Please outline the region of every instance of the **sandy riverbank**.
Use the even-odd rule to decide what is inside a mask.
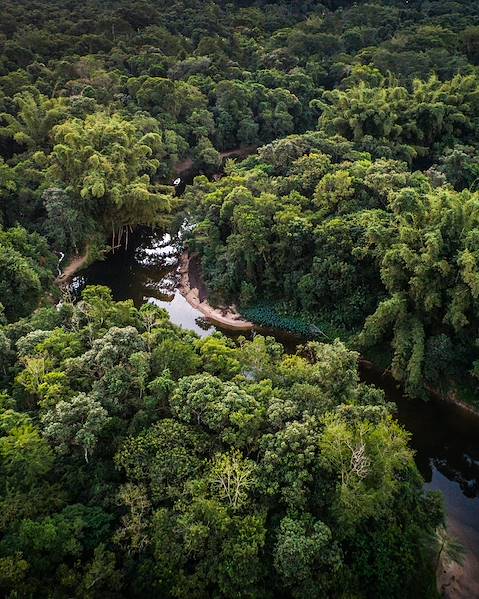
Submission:
[[[460,522],[460,514],[448,514],[448,532],[454,537],[463,545],[465,553],[463,564],[453,563],[447,563],[441,566],[438,576],[438,584],[441,595],[444,599],[471,599],[475,597],[479,597],[479,582],[477,574],[479,571],[479,557],[475,551],[475,547],[474,538],[477,537],[477,530]]]
[[[179,269],[180,277],[179,290],[191,306],[200,311],[206,318],[210,322],[226,329],[247,331],[253,328],[253,323],[243,319],[234,306],[222,307],[215,308],[208,303],[207,298],[206,289],[200,274],[196,257],[192,257],[185,251],[181,256]]]

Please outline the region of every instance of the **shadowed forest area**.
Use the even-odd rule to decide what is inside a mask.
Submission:
[[[396,408],[382,390],[359,380],[359,356],[388,371],[412,402],[427,401],[431,393],[479,406],[479,4],[464,0],[279,1],[121,0],[3,0],[0,22],[0,595],[10,598],[319,598],[440,598],[438,575],[463,559],[461,548],[449,531],[441,493],[424,489],[407,433],[395,419]],[[79,299],[57,284],[59,275],[124,249],[136,231],[145,229],[178,235],[197,265],[211,305],[234,305],[251,323],[303,335],[303,344],[288,352],[272,335],[230,338],[218,332],[205,337],[171,323],[163,307],[117,300],[104,285],[86,286]]]

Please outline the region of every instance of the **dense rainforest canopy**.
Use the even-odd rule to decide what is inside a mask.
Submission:
[[[379,355],[410,396],[425,396],[425,390],[457,391],[458,381],[476,393],[479,373],[479,5],[469,0],[306,0],[302,1],[144,0],[4,0],[0,16],[0,501],[0,594],[7,597],[102,597],[436,598],[435,570],[444,515],[440,497],[424,490],[405,434],[381,392],[358,381],[358,354]],[[186,219],[189,251],[198,255],[212,302],[235,302],[249,318],[264,324],[306,322],[317,337],[290,355],[271,337],[232,341],[218,334],[204,340],[171,324],[162,309],[113,301],[107,287],[89,287],[75,304],[53,285],[59,256],[115,250],[140,225],[172,230]],[[201,174],[180,198],[171,181],[190,166]],[[226,161],[223,177],[215,179],[229,151],[241,148],[258,151],[242,162]]]
[[[424,493],[404,432],[394,421],[382,392],[358,382],[357,355],[341,344],[310,343],[296,355],[287,355],[271,337],[233,343],[220,335],[202,339],[169,323],[167,313],[148,304],[137,311],[130,301],[114,304],[106,287],[88,287],[76,307],[66,302],[59,309],[43,308],[31,318],[3,327],[2,368],[9,373],[9,393],[1,395],[2,537],[0,544],[0,584],[14,596],[103,597],[107,596],[246,597],[320,597],[356,593],[360,596],[413,596],[433,590],[428,563],[435,527],[443,521],[439,497]]]

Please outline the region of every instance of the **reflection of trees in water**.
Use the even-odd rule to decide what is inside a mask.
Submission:
[[[433,479],[434,468],[451,482],[451,485],[459,485],[462,493],[469,498],[479,498],[479,420],[453,404],[431,400],[427,402],[407,399],[392,380],[367,368],[362,368],[361,375],[364,381],[384,389],[386,394],[398,407],[397,418],[402,425],[412,433],[411,443],[415,451],[415,460],[419,470],[426,483],[430,483]]]
[[[435,469],[452,482],[458,484],[463,494],[470,498],[479,498],[479,450],[456,432],[451,431],[449,439],[454,439],[454,443],[444,442],[443,434],[438,434],[436,438],[429,436],[428,442],[419,443],[415,442],[421,433],[421,429],[417,428],[413,432],[413,445],[416,452],[416,463],[421,474],[427,483],[431,482],[433,477],[433,469]],[[458,440],[463,442],[458,446]]]
[[[147,298],[153,298],[166,302],[171,302],[174,298],[179,279],[177,268],[181,246],[179,240],[169,235],[143,228],[138,228],[131,238],[128,248],[123,248],[115,254],[109,253],[104,260],[93,264],[72,281],[70,290],[76,298],[79,298],[83,289],[89,284],[105,284],[111,288],[115,300],[132,299],[138,308]]]
[[[447,478],[459,484],[462,492],[466,497],[473,498],[479,498],[479,459],[474,460],[469,454],[461,454],[459,463],[450,457],[438,458],[433,458],[432,463],[437,470]]]
[[[437,443],[425,445],[416,445],[413,437],[413,446],[416,451],[415,460],[419,470],[426,483],[430,483],[433,478],[433,470],[435,469],[441,474],[454,484],[458,484],[463,494],[469,498],[479,498],[479,453],[466,443],[460,446],[457,444]],[[451,437],[455,434],[451,432]]]

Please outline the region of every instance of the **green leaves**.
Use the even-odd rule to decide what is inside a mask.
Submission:
[[[275,567],[284,584],[291,592],[293,597],[320,597],[331,588],[342,567],[341,553],[333,538],[332,533],[328,526],[319,520],[315,521],[311,516],[307,515],[301,518],[284,517],[281,521],[274,553],[274,559]]]
[[[49,142],[49,137],[53,127],[68,117],[68,100],[64,98],[55,98],[49,99],[37,91],[33,93],[29,91],[21,93],[15,96],[18,111],[16,116],[5,113],[0,115],[0,119],[5,122],[6,126],[0,128],[0,136],[11,137],[19,144],[25,146],[30,150],[45,149]]]
[[[43,292],[50,287],[53,279],[53,272],[57,261],[55,257],[50,251],[45,240],[35,233],[29,233],[19,226],[6,231],[0,230],[0,301],[3,305],[8,320],[14,320],[29,314],[37,307]]]
[[[108,414],[98,401],[94,398],[85,394],[80,394],[69,401],[61,401],[52,409],[46,412],[42,418],[46,438],[62,453],[69,453],[72,448],[79,448],[82,452],[87,464],[98,442],[98,438],[109,422]]]
[[[408,160],[434,152],[437,144],[440,148],[443,139],[448,136],[461,141],[473,139],[479,107],[479,98],[477,92],[477,81],[474,75],[457,75],[449,81],[443,82],[433,75],[426,81],[414,80],[411,91],[401,85],[392,77],[379,83],[362,81],[346,90],[335,89],[323,92],[323,99],[327,104],[319,121],[320,126],[330,133],[338,133],[364,147],[372,140],[372,146],[378,149],[378,142],[382,142],[392,150],[394,156]]]
[[[393,239],[380,236],[384,241],[380,242],[381,264],[381,278],[390,295],[380,303],[375,313],[366,319],[364,328],[358,339],[360,345],[364,347],[372,345],[393,332],[392,346],[394,353],[392,364],[392,373],[397,379],[405,382],[407,391],[413,395],[421,392],[427,339],[438,331],[443,331],[453,337],[475,321],[479,279],[477,264],[479,247],[475,232],[479,215],[476,195],[469,192],[458,193],[451,190],[440,189],[426,193],[405,189],[391,195],[397,231]]]
[[[231,451],[230,453],[217,454],[214,458],[209,476],[213,491],[222,500],[234,510],[238,510],[248,501],[250,492],[254,486],[254,477],[256,466],[254,462],[250,460],[244,459],[239,451]]]
[[[239,447],[252,447],[256,445],[259,432],[263,423],[265,408],[257,399],[233,383],[224,383],[219,379],[206,373],[181,379],[170,400],[170,405],[173,413],[181,420],[192,425],[196,425],[207,431],[215,432],[222,441],[228,445]]]
[[[118,114],[110,115],[98,112],[83,119],[71,119],[56,127],[53,133],[54,146],[48,159],[50,164],[48,178],[57,184],[67,187],[71,192],[85,200],[82,212],[96,216],[100,213],[103,225],[107,230],[112,227],[118,229],[139,224],[156,224],[169,209],[169,198],[151,184],[150,176],[155,173],[165,152],[161,134],[157,131],[144,132],[142,119],[127,120]]]
[[[1,414],[1,422],[3,433],[0,437],[0,457],[1,467],[5,477],[3,486],[13,485],[18,488],[31,487],[51,470],[53,463],[53,455],[48,445],[37,428],[33,426],[29,418],[20,414],[16,414],[9,409]]]
[[[371,531],[402,526],[398,538],[421,537],[435,525],[439,511],[425,515],[418,508],[425,501],[404,432],[391,418],[382,393],[359,382],[357,356],[341,343],[308,343],[293,356],[272,338],[232,341],[218,334],[202,340],[166,321],[165,313],[151,306],[136,310],[130,302],[113,302],[106,287],[88,287],[77,305],[66,305],[52,316],[38,315],[20,325],[3,327],[9,336],[16,330],[17,363],[13,363],[12,395],[35,416],[14,410],[15,402],[6,394],[0,402],[0,468],[4,483],[0,490],[2,540],[0,544],[0,584],[17,589],[52,587],[53,581],[63,589],[79,588],[88,597],[97,588],[123,588],[119,570],[148,589],[160,589],[165,596],[206,596],[213,590],[222,596],[262,596],[287,592],[295,597],[334,596],[345,589],[353,594],[366,581],[375,588],[386,574],[381,566],[364,574],[361,570],[362,553],[350,550],[356,541],[367,545]],[[413,581],[418,562],[427,565],[414,543],[406,570]],[[395,538],[381,540],[392,561],[402,555]],[[421,344],[421,330],[411,326],[414,339]],[[418,353],[408,365],[413,378],[412,365],[423,360]],[[348,568],[360,573],[356,578],[343,576]],[[127,563],[140,570],[136,574],[122,568]],[[31,330],[37,322],[43,330]]]
[[[208,452],[209,446],[208,438],[193,428],[171,419],[164,419],[153,427],[141,433],[138,437],[127,439],[115,458],[117,465],[126,471],[128,479],[142,485],[148,484],[155,501],[181,497],[184,493],[184,486],[187,481],[200,474],[203,467],[203,455]]]
[[[320,460],[323,466],[335,475],[337,482],[338,504],[337,518],[347,527],[370,518],[379,517],[382,511],[386,509],[399,485],[398,481],[402,473],[413,467],[413,454],[407,447],[407,434],[388,416],[383,418],[378,422],[368,422],[367,418],[349,421],[347,407],[338,413],[327,415],[324,420],[324,430],[319,441],[321,452]]]

